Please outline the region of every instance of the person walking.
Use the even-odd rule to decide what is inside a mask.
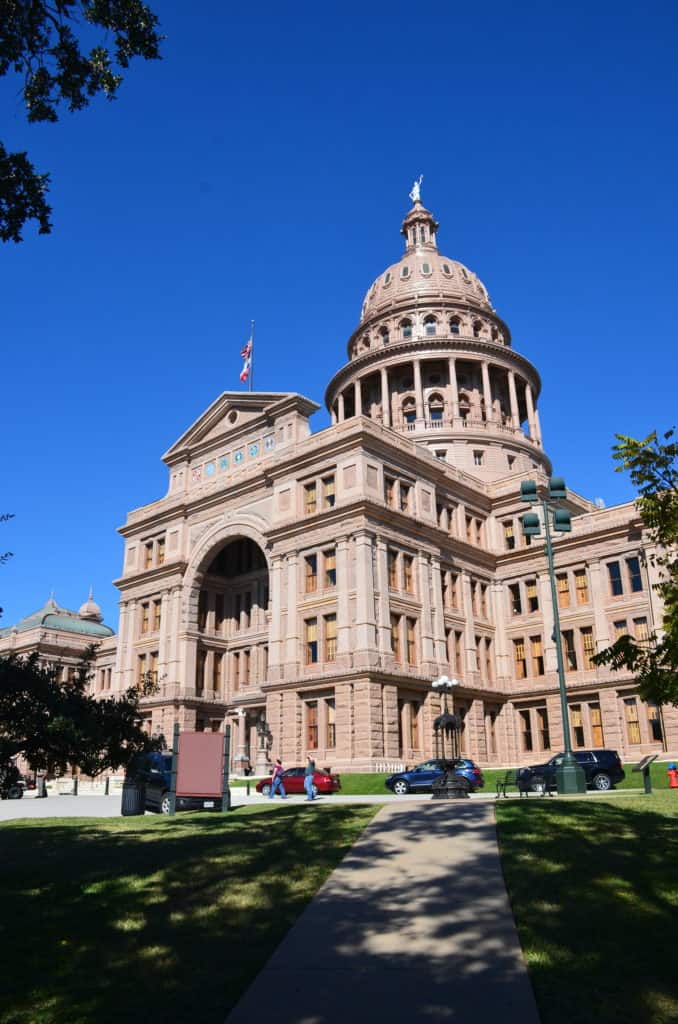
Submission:
[[[314,760],[309,755],[307,758],[307,763],[304,774],[304,786],[307,796],[307,800],[314,800],[314,784],[313,780],[316,768]]]
[[[274,766],[272,776],[272,780],[269,795],[269,799],[273,799],[276,792],[279,788],[282,798],[286,799],[286,792],[284,786],[282,775],[283,775],[283,766],[280,758],[277,758]]]

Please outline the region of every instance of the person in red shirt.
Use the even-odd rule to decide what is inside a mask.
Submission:
[[[280,758],[277,758],[273,768],[272,779],[269,795],[269,799],[273,799],[276,792],[279,788],[282,799],[286,799],[286,792],[284,786],[282,777],[283,773],[283,766]]]

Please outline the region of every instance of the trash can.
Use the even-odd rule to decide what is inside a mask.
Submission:
[[[123,784],[121,806],[121,814],[124,816],[132,816],[145,814],[146,793],[144,784],[133,779],[126,778]]]

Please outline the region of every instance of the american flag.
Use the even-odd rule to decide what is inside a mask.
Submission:
[[[253,341],[251,337],[241,351],[241,357],[244,361],[240,376],[240,382],[246,382],[250,374],[252,361]]]

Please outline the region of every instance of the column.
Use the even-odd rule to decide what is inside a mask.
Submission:
[[[487,361],[483,360],[481,364],[483,391],[483,395],[485,407],[485,416],[486,422],[490,422],[494,420],[489,372],[489,365]]]
[[[270,579],[271,591],[271,619],[269,631],[269,675],[271,680],[276,681],[280,679],[282,674],[281,667],[283,659],[281,620],[282,612],[282,574],[283,568],[280,556],[276,556],[271,559]]]
[[[337,415],[335,406],[333,405],[331,409],[331,425],[333,426],[337,424]]]
[[[356,573],[356,634],[354,648],[354,666],[359,667],[372,667],[378,660],[375,645],[375,633],[376,629],[374,599],[372,538],[367,532],[360,532],[355,537]]]
[[[338,420],[340,423],[344,421],[345,417],[344,400],[344,396],[343,392],[339,392],[337,403],[338,409]]]
[[[431,602],[431,593],[428,555],[420,551],[417,556],[419,567],[419,593],[421,604],[421,614],[419,624],[421,651],[421,661],[420,668],[425,673],[433,673],[435,670],[433,640],[433,632]]]
[[[592,561],[588,564],[591,589],[591,602],[594,613],[594,625],[596,650],[601,651],[608,647],[610,643],[608,620],[604,610],[604,606],[607,599],[607,582],[602,576],[602,569],[600,561]]]
[[[173,595],[172,629],[171,642],[171,671],[169,671],[170,679],[174,686],[173,692],[176,693],[176,688],[180,678],[180,648],[181,608],[182,590],[180,586],[176,586]]]
[[[381,379],[381,395],[382,417],[383,425],[387,427],[391,427],[390,395],[388,385],[388,370],[383,366],[380,371]]]
[[[495,626],[494,643],[494,648],[496,672],[496,681],[494,685],[498,686],[500,679],[507,679],[511,677],[511,665],[508,648],[508,641],[506,627],[509,617],[504,585],[498,580],[490,584],[490,599],[492,611],[492,618]]]
[[[550,580],[548,572],[537,573],[538,596],[543,626],[543,648],[545,673],[548,675],[557,673],[557,660],[555,642],[553,638],[554,628],[554,619]],[[526,658],[530,658],[531,654],[530,650],[526,648]],[[527,636],[526,643],[529,647]]]
[[[517,430],[520,426],[519,409],[518,404],[514,371],[510,370],[508,372],[508,383],[510,406],[513,427]]]
[[[378,611],[378,647],[380,655],[384,662],[390,664],[393,660],[390,639],[390,607],[388,581],[388,571],[387,544],[381,537],[376,540],[377,556],[377,584],[379,592]]]
[[[287,678],[293,678],[298,674],[300,654],[299,647],[298,598],[297,563],[297,556],[296,552],[289,555],[287,559],[287,629],[285,663],[285,674]]]
[[[539,445],[542,446],[542,436],[539,412],[536,407],[534,410],[534,415],[536,431],[536,439]]]
[[[135,667],[135,648],[134,643],[137,624],[137,604],[136,600],[131,600],[128,605],[127,633],[126,640],[126,651],[124,671],[125,677],[124,688],[128,688],[136,683]]]
[[[206,654],[203,685],[204,695],[207,696],[207,691],[212,692],[213,688],[214,668],[214,653],[212,650],[208,650]]]
[[[448,662],[445,638],[444,613],[442,588],[441,569],[440,560],[436,557],[432,557],[431,562],[433,605],[433,621],[434,655],[439,671],[447,673]]]
[[[345,669],[352,667],[350,611],[349,584],[349,544],[347,536],[337,538],[336,551],[337,589],[337,669]]]
[[[413,361],[416,414],[417,421],[424,421],[424,412],[423,393],[421,373],[421,361],[417,359]]]
[[[459,419],[460,414],[459,409],[459,405],[458,388],[456,372],[456,359],[453,357],[449,357],[448,363],[449,367],[449,376],[451,393],[452,411],[452,416],[454,420]]]
[[[529,436],[531,441],[536,442],[536,429],[532,391],[530,384],[526,381],[525,386],[525,398],[526,402],[529,428]]]
[[[463,608],[465,620],[464,638],[465,650],[465,679],[469,680],[474,679],[477,671],[476,664],[475,634],[471,582],[469,574],[463,570],[460,574],[460,582],[463,599]]]
[[[362,395],[361,380],[357,379],[354,383],[354,394],[355,416],[362,416],[363,412],[362,405]]]
[[[121,604],[119,620],[119,629],[118,642],[116,650],[114,689],[119,690],[125,689],[124,669],[126,662],[127,627],[128,609],[127,604]]]

